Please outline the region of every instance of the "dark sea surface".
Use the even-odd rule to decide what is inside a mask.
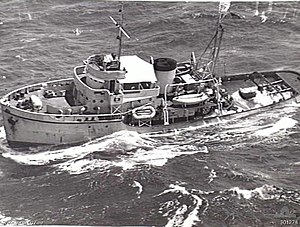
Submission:
[[[183,226],[300,226],[300,123],[300,104],[293,103],[245,117],[197,127],[187,123],[186,128],[174,132],[155,134],[140,134],[136,132],[123,131],[76,146],[68,147],[39,147],[14,150],[6,142],[3,124],[0,119],[0,224],[23,225],[39,224],[44,225],[62,224],[69,225],[107,225],[112,226],[131,225]],[[119,2],[59,0],[0,0],[0,95],[29,84],[56,79],[72,77],[73,67],[78,65],[91,54],[117,52],[116,28],[110,20],[109,15],[118,18]],[[226,17],[223,26],[225,30],[218,70],[228,73],[239,73],[273,69],[291,69],[300,71],[300,2],[254,2],[232,3],[230,11],[235,15]],[[188,60],[192,50],[199,57],[213,35],[218,15],[218,3],[188,2],[167,3],[163,2],[125,2],[124,26],[132,38],[124,41],[123,55],[136,54],[145,59],[161,57],[171,57],[179,61]]]

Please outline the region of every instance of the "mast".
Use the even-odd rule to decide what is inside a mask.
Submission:
[[[220,2],[219,7],[219,18],[218,18],[216,30],[213,49],[212,56],[212,72],[211,70],[212,75],[214,75],[216,64],[219,54],[222,40],[223,36],[224,30],[222,26],[222,22],[228,11],[230,6],[230,2],[228,1],[223,1],[225,2]]]
[[[123,33],[129,40],[130,38],[130,37],[127,33],[123,28],[123,13],[124,5],[125,4],[121,3],[121,6],[119,10],[120,16],[120,23],[119,23],[111,16],[109,16],[109,17],[116,26],[118,29],[118,34],[117,39],[119,40],[118,49],[118,53],[119,69],[120,67],[120,59],[122,52],[122,39]]]
[[[212,51],[212,65],[211,74],[214,75],[215,71],[216,64],[219,54],[222,40],[224,29],[223,29],[221,24],[218,20],[217,27],[217,28],[215,36],[214,45]]]
[[[219,56],[220,49],[222,41],[223,35],[224,30],[222,26],[222,22],[228,11],[230,6],[230,1],[225,1],[227,2],[220,2],[219,7],[219,14],[214,35],[200,57],[200,61],[196,64],[196,68],[194,71],[195,74],[200,74],[203,79],[213,78],[215,74],[216,63]]]
[[[120,60],[122,48],[122,36],[123,34],[121,30],[122,29],[120,29],[119,29],[118,37],[117,38],[119,41],[118,56],[119,60]],[[123,13],[124,5],[122,1],[121,6],[119,10],[120,16],[120,27],[121,28],[122,28],[123,24],[123,17],[124,19]]]

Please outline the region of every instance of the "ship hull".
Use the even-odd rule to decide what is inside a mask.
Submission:
[[[18,115],[12,108],[2,105],[3,119],[6,135],[6,139],[10,146],[16,147],[16,146],[39,145],[45,145],[72,144],[86,142],[92,139],[108,135],[120,130],[125,129],[125,125],[119,120],[110,120],[94,122],[72,122],[58,121],[46,119],[37,119],[26,116]]]
[[[187,119],[180,122],[174,123],[167,125],[156,125],[148,127],[129,126],[120,121],[105,121],[93,123],[76,123],[58,122],[44,121],[25,118],[8,112],[7,109],[2,107],[4,125],[6,133],[6,139],[10,146],[14,147],[38,145],[52,145],[77,144],[85,142],[111,134],[115,132],[123,130],[136,131],[140,133],[160,133],[178,130],[182,129],[186,129],[190,126],[195,127],[209,124],[222,122],[222,120],[241,118],[247,116],[274,108],[279,108],[284,105],[295,102],[300,104],[300,95],[293,98],[273,105],[272,105],[239,113],[210,117],[203,117]],[[13,127],[9,119],[13,118],[16,122]]]

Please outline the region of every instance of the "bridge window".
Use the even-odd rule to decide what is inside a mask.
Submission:
[[[151,82],[141,82],[141,87],[144,89],[150,89],[151,87]]]

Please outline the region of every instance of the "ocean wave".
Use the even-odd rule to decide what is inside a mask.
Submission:
[[[294,128],[298,121],[288,117],[283,117],[275,123],[270,125],[267,125],[266,127],[255,132],[254,135],[259,136],[272,136],[272,135],[285,133],[288,130],[286,129]]]
[[[183,140],[191,142],[197,142],[208,146],[211,144],[215,144],[219,142],[232,142],[236,144],[233,146],[244,146],[243,140],[247,145],[250,139],[256,139],[264,140],[264,137],[279,136],[285,135],[290,129],[295,128],[298,122],[293,118],[299,109],[300,105],[296,103],[291,103],[268,111],[260,112],[246,116],[234,116],[229,119],[224,119],[220,118],[217,122],[206,123],[198,125],[193,125],[164,132],[147,133],[146,135],[153,139],[164,140],[169,141],[173,143],[180,142]],[[235,143],[239,140],[238,144]]]
[[[116,147],[121,147],[124,151],[128,151],[141,146],[151,146],[147,141],[142,139],[136,132],[120,131],[119,132],[97,139],[91,141],[82,145],[51,151],[47,151],[35,153],[13,152],[15,151],[6,152],[2,154],[3,157],[12,159],[18,163],[26,165],[44,165],[52,163],[57,161],[61,161],[74,158],[79,159],[84,157],[88,154],[92,153],[96,151],[102,151],[104,152],[111,147],[118,148]]]
[[[86,158],[82,157],[70,160],[66,162],[55,165],[61,171],[66,171],[72,174],[79,174],[90,171],[96,169],[102,171],[106,171],[107,169],[115,167],[120,168],[124,171],[129,170],[141,165],[152,166],[162,166],[166,164],[168,160],[182,155],[190,155],[195,154],[201,152],[208,153],[207,147],[200,148],[195,146],[187,145],[164,145],[151,149],[146,149],[139,148],[135,151],[131,153],[126,153],[115,156],[113,160],[93,159]]]
[[[253,203],[253,199],[258,199],[262,201],[271,200],[275,200],[278,202],[286,202],[299,204],[300,200],[299,192],[289,190],[272,185],[267,184],[251,189],[245,189],[238,187],[234,187],[217,191],[204,191],[197,189],[189,189],[185,186],[174,184],[170,184],[168,188],[154,197],[161,200],[167,199],[167,202],[162,202],[158,212],[168,218],[166,226],[193,226],[199,223],[205,223],[205,218],[211,215],[210,212],[214,212],[217,207],[221,207],[220,212],[226,212],[226,207],[232,207],[231,215],[235,209],[242,213],[245,207],[247,208],[247,212],[255,211],[256,208],[251,207]],[[242,200],[239,204],[235,202],[235,198]],[[260,206],[258,202],[256,202],[256,206]]]
[[[256,198],[263,200],[275,200],[279,202],[280,201],[286,201],[292,203],[300,204],[300,196],[299,191],[295,190],[291,190],[275,186],[273,185],[265,184],[260,187],[259,187],[252,189],[242,189],[238,187],[234,187],[228,190],[224,190],[223,193],[227,193],[228,192],[232,193],[231,195],[235,196],[239,199],[244,199],[248,200]]]
[[[273,186],[268,185],[264,185],[262,186],[251,190],[245,189],[241,189],[238,187],[234,187],[228,190],[238,197],[239,199],[243,198],[248,200],[254,197],[258,197],[264,200],[273,199],[275,198],[274,191],[275,193],[275,187]]]
[[[1,190],[5,192],[1,198],[0,224],[36,224],[12,217],[31,215],[47,224],[68,224],[99,225],[100,218],[104,225],[149,224],[152,220],[154,225],[183,226],[274,226],[274,217],[268,218],[266,214],[278,211],[283,204],[292,209],[299,209],[300,200],[297,185],[297,171],[300,164],[297,155],[299,134],[293,134],[300,129],[298,123],[293,126],[293,120],[298,120],[300,104],[294,103],[253,115],[203,126],[185,125],[186,129],[165,133],[147,135],[130,132],[122,132],[88,142],[82,145],[64,148],[36,149],[23,154],[8,148],[5,138],[4,128],[0,126],[0,151],[10,160],[1,159],[4,175]],[[69,77],[72,73],[71,67],[79,63],[91,51],[111,52],[117,50],[116,30],[107,16],[113,16],[119,21],[118,2],[101,3],[90,1],[74,3],[68,0],[60,2],[46,1],[27,3],[14,0],[1,1],[2,17],[2,74],[6,77],[0,90],[2,94],[19,87],[21,83],[38,82],[52,78]],[[268,3],[260,3],[258,16],[254,17],[256,2],[245,3],[232,3],[232,12],[246,17],[241,19],[225,18],[224,23],[225,32],[220,57],[224,57],[224,70],[227,74],[279,68],[286,69],[299,69],[297,42],[299,26],[299,3],[273,3],[272,13],[267,13]],[[189,59],[189,52],[195,50],[198,57],[206,47],[206,41],[211,38],[217,17],[218,3],[197,3],[185,2],[179,3],[127,2],[124,13],[124,27],[132,37],[138,37],[140,42],[124,40],[124,54],[141,54],[154,57],[169,56],[179,61]],[[32,174],[33,170],[43,172],[37,177],[23,177]],[[99,187],[89,188],[88,182],[94,179]],[[217,166],[228,162],[229,169],[224,170]],[[22,198],[15,207],[17,190]],[[265,11],[266,20],[262,24],[261,11]],[[38,214],[37,210],[47,210],[47,214]],[[276,139],[285,138],[278,142],[264,143]],[[85,173],[71,178],[69,174]],[[285,172],[289,174],[278,174],[278,170]],[[50,185],[41,189],[45,182]],[[183,180],[187,183],[178,186]],[[29,201],[36,201],[36,206]]]
[[[177,197],[176,201],[171,200],[166,202],[162,204],[159,210],[163,215],[168,217],[168,221],[166,225],[167,227],[176,226],[182,226],[186,227],[195,225],[201,221],[199,218],[199,213],[204,201],[200,196],[191,192],[184,187],[179,185],[171,184],[168,189],[157,195],[159,197],[171,193],[175,193]],[[182,203],[178,201],[184,197],[186,199],[186,203]]]
[[[291,165],[295,165],[298,166],[299,165],[300,167],[300,160],[299,162],[294,162],[289,164]]]
[[[11,159],[20,164],[27,165],[54,165],[58,170],[58,172],[65,171],[69,172],[71,174],[79,174],[96,169],[103,170],[113,167],[117,167],[125,170],[132,169],[139,165],[158,166],[162,166],[166,164],[168,160],[181,155],[190,155],[198,153],[208,153],[207,147],[188,144],[184,145],[176,145],[172,144],[166,145],[161,145],[149,138],[136,132],[128,131],[120,131],[108,136],[77,146],[51,151],[46,151],[34,153],[23,153],[10,150],[5,151],[2,155],[3,157]]]

